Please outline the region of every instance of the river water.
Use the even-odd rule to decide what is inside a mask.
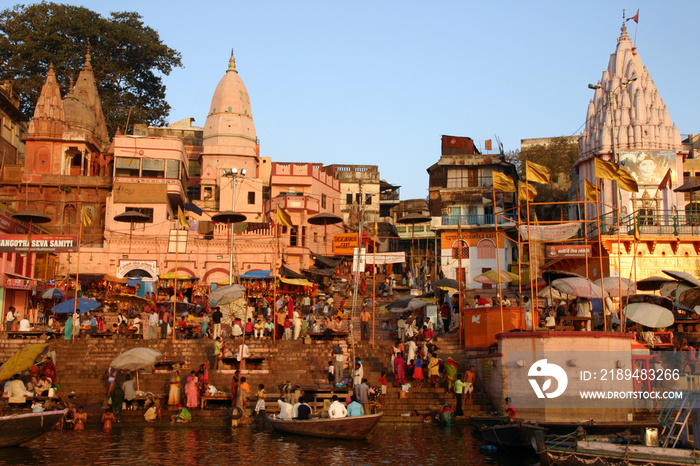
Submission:
[[[96,425],[89,425],[84,432],[53,431],[20,447],[0,449],[0,464],[84,464],[99,465],[126,464],[229,464],[252,465],[266,464],[333,465],[359,464],[450,465],[509,465],[536,464],[536,457],[526,454],[497,454],[489,456],[481,453],[479,448],[485,443],[474,435],[474,428],[466,425],[456,425],[446,428],[426,424],[406,426],[380,425],[366,440],[356,441],[309,438],[274,432],[262,425],[235,428],[215,426],[171,425],[167,423],[150,425],[134,424],[117,424],[112,432],[105,433]]]

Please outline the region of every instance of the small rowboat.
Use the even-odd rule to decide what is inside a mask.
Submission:
[[[67,411],[67,409],[62,410],[48,411],[37,413],[30,413],[5,416],[0,417],[0,447],[11,447],[19,445],[40,436],[53,429],[56,424],[62,419]]]
[[[284,420],[275,418],[271,415],[268,419],[274,429],[279,431],[301,435],[329,438],[346,439],[361,439],[366,437],[376,426],[383,415],[383,413],[369,415],[331,419],[289,420]]]

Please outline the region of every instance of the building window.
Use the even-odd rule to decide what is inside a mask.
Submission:
[[[314,243],[318,243],[318,233],[316,232],[314,232]],[[0,253],[0,260],[2,257],[2,253]]]
[[[161,159],[142,159],[142,177],[147,178],[164,178],[165,174],[165,160]]]
[[[287,226],[282,225],[282,229],[281,234],[286,234],[287,232]]]
[[[115,162],[115,176],[120,177],[139,177],[140,173],[139,171],[140,167],[139,159],[137,158],[116,157]]]
[[[452,250],[452,259],[469,259],[469,245],[463,240],[458,240],[453,243],[451,250]],[[460,255],[460,242],[461,244],[461,258]]]
[[[187,189],[187,195],[190,201],[191,200],[199,200],[200,198],[201,191],[200,186],[188,186]]]
[[[372,203],[372,194],[367,194],[365,197],[365,205],[371,205]]]
[[[290,246],[297,246],[298,244],[298,239],[297,234],[298,236],[298,230],[296,226],[293,226],[290,230]]]
[[[194,159],[190,159],[188,162],[188,166],[189,175],[192,176],[201,176],[201,164],[199,160]]]
[[[447,171],[447,188],[457,188],[478,187],[478,170],[474,169],[453,168]]]
[[[352,193],[347,193],[346,198],[346,204],[351,205],[353,202],[353,197]]]
[[[177,160],[166,160],[166,173],[165,177],[169,179],[178,179],[180,178],[179,174],[180,162]]]
[[[250,205],[254,205],[255,203],[255,192],[253,191],[249,191],[248,194],[248,204]]]
[[[487,239],[483,239],[478,243],[477,248],[477,259],[496,259],[496,250],[495,245],[492,240]]]
[[[204,187],[203,196],[202,200],[211,200],[213,197],[213,188],[211,187]]]
[[[301,245],[302,247],[306,247],[306,226],[302,226],[301,237]]]
[[[321,197],[321,206],[324,210],[326,207],[326,199],[327,199],[325,194],[322,194]]]
[[[356,193],[355,196],[355,203],[359,204],[357,205],[361,204],[361,193]]]

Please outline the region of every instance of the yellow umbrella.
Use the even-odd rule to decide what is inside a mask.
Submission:
[[[26,346],[20,350],[4,363],[0,369],[0,380],[6,380],[18,373],[28,369],[34,364],[38,356],[44,352],[49,345],[45,343],[41,344],[34,344]]]
[[[474,278],[475,281],[481,283],[491,285],[495,285],[499,283],[499,272],[495,270],[490,270]],[[518,275],[504,270],[500,270],[500,283],[512,283],[517,284],[519,280]]]

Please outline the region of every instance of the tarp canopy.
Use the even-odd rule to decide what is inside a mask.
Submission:
[[[281,265],[281,266],[279,270],[279,275],[284,277],[291,278],[301,279],[305,278],[303,275],[290,269],[284,265]]]
[[[313,286],[313,283],[309,281],[305,278],[290,278],[280,277],[280,281],[287,284],[299,286]]]
[[[338,266],[343,260],[343,258],[338,258],[320,255],[313,255],[313,259],[325,268],[334,268]]]
[[[271,270],[250,270],[252,271],[248,271],[244,274],[238,276],[241,278],[273,278]]]

